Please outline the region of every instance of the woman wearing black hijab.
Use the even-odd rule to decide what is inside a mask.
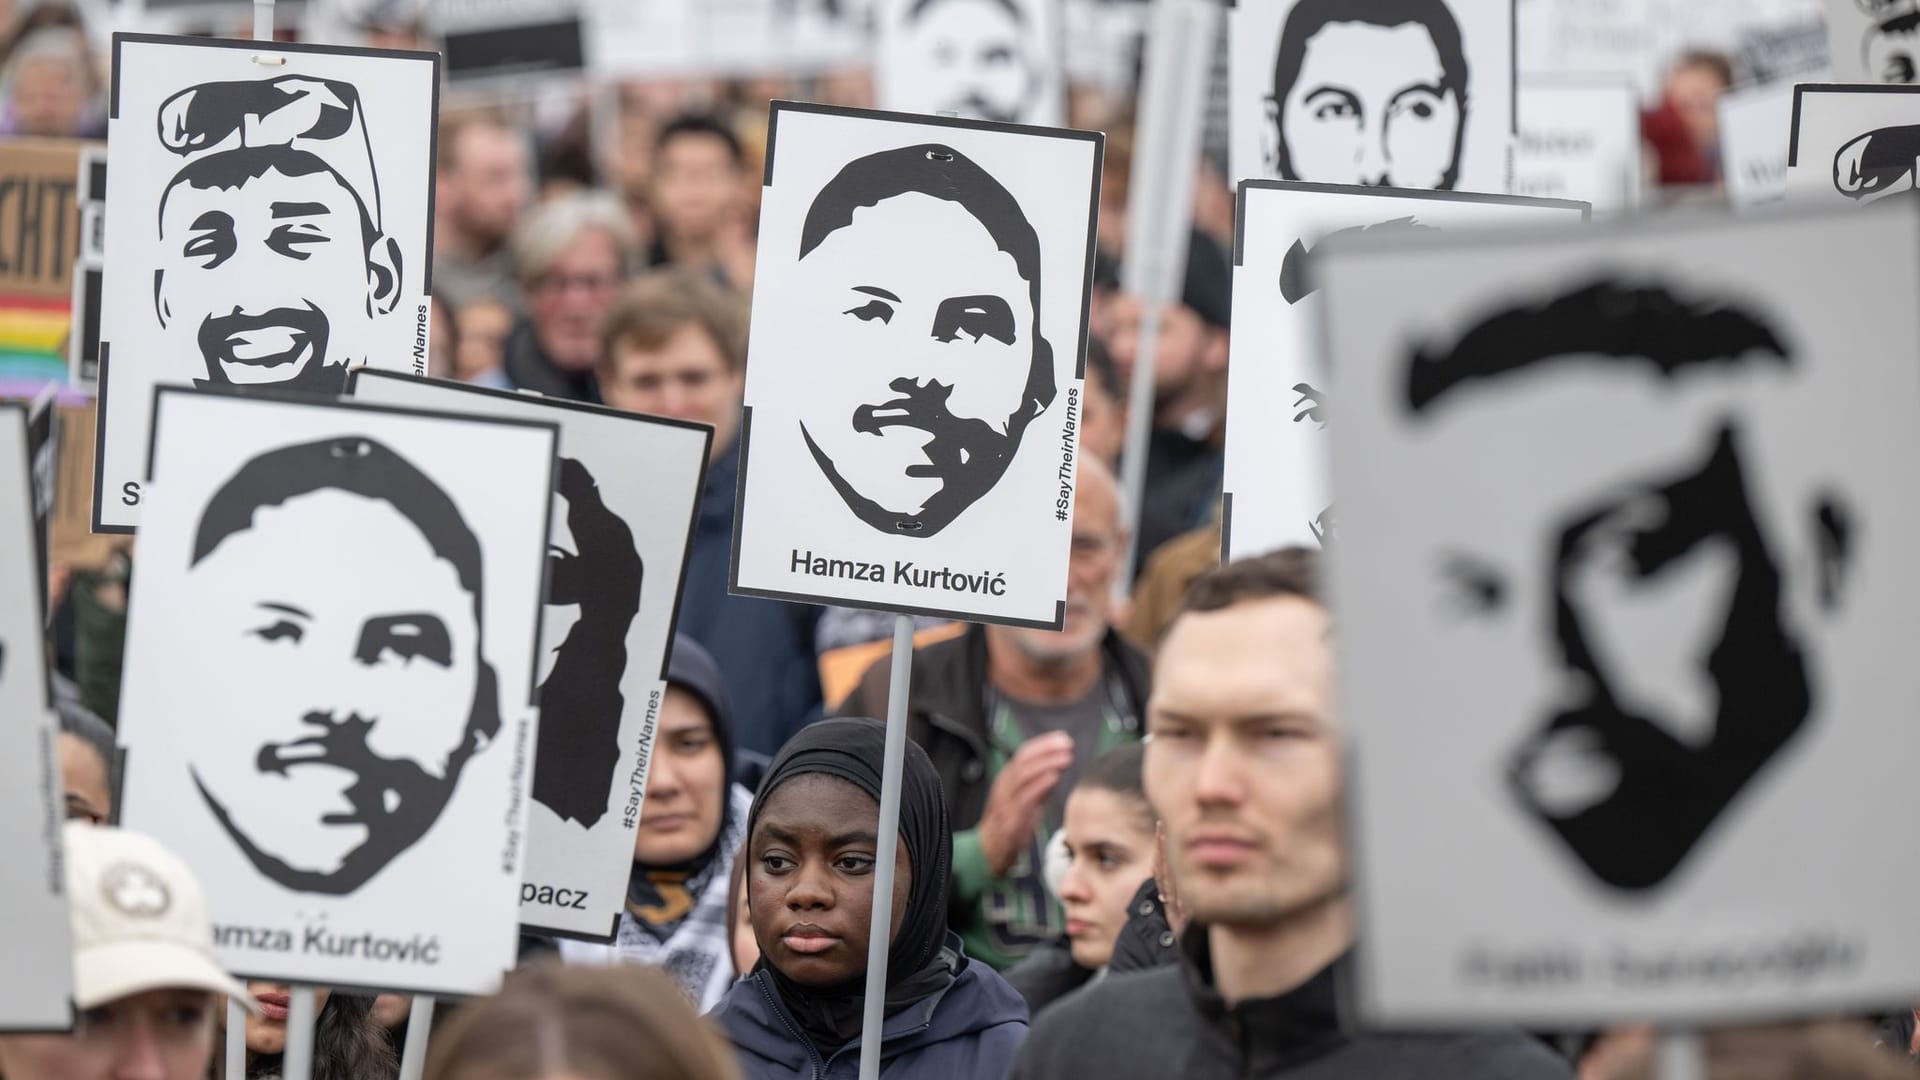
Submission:
[[[746,1080],[826,1080],[857,1075],[871,910],[885,726],[869,719],[835,719],[809,725],[784,746],[763,780],[748,817],[748,904],[762,959],[753,972],[734,986],[711,1014],[738,1050]],[[905,1077],[998,1077],[1007,1075],[1028,1026],[1025,1002],[992,970],[965,957],[959,937],[946,930],[951,833],[937,775],[922,749],[908,743],[902,791],[882,1049],[882,1075]]]

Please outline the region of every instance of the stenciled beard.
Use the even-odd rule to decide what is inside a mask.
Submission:
[[[263,744],[254,762],[259,772],[285,775],[288,769],[311,765],[328,765],[351,772],[356,779],[344,794],[353,812],[327,815],[322,822],[331,825],[364,824],[368,838],[344,858],[338,869],[329,872],[303,869],[262,848],[211,792],[197,770],[193,770],[194,782],[224,829],[262,874],[291,889],[340,896],[357,890],[430,829],[449,800],[460,767],[451,761],[446,777],[436,777],[411,760],[386,758],[374,752],[366,741],[376,721],[353,712],[338,720],[332,712],[316,710],[303,714],[302,723],[322,727],[320,734],[288,742]],[[245,824],[262,833],[271,832],[271,822]]]
[[[802,435],[813,458],[849,508],[864,522],[886,534],[924,538],[936,535],[997,484],[1010,463],[1025,424],[1011,418],[1005,435],[981,419],[956,417],[946,406],[954,388],[933,381],[922,385],[913,379],[894,379],[889,388],[903,396],[884,403],[859,405],[848,420],[856,433],[880,435],[886,427],[910,427],[930,433],[933,437],[921,448],[929,464],[908,466],[906,476],[933,477],[942,483],[916,514],[890,510],[858,491],[845,479],[801,422]]]
[[[280,307],[256,315],[235,311],[225,315],[209,315],[196,330],[196,342],[207,373],[195,381],[196,387],[265,386],[322,394],[337,394],[343,392],[347,367],[344,360],[336,361],[329,355],[330,327],[327,315],[308,301],[301,307]],[[279,354],[242,359],[234,353],[234,341],[256,332],[285,330],[291,339],[288,348]],[[251,382],[235,382],[224,365],[269,369],[285,366],[284,377]],[[302,353],[307,354],[304,363],[299,363]]]

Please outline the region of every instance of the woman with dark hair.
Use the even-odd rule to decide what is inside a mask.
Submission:
[[[747,889],[753,931],[763,957],[753,973],[736,984],[710,1015],[734,1044],[747,1080],[855,1077],[860,1055],[885,726],[871,719],[835,719],[812,724],[787,743],[770,767],[749,814]],[[901,799],[881,1054],[884,1075],[943,1077],[1006,1076],[1027,1030],[1027,1007],[993,970],[966,957],[959,937],[945,929],[952,838],[938,777],[924,751],[908,743]]]
[[[316,989],[316,1017],[311,1077],[315,1080],[390,1080],[397,1075],[398,1061],[383,1031],[370,1016],[375,998]],[[246,1067],[244,1080],[276,1080],[281,1077],[287,1038],[289,987],[269,982],[248,982],[248,992],[260,1006],[259,1012],[246,1016]],[[226,1077],[224,1055],[216,1055],[215,1080],[241,1080]]]
[[[609,970],[578,969],[542,964],[513,973],[500,993],[461,1010],[436,1031],[424,1073],[425,1080],[736,1080],[738,1075],[723,1040],[695,1015],[673,982],[659,972],[632,967]]]
[[[1062,827],[1049,851],[1047,878],[1066,914],[1066,931],[1061,939],[1038,946],[1019,964],[1003,974],[1022,995],[1033,1013],[1104,975],[1117,940],[1128,919],[1135,894],[1152,876],[1156,821],[1146,797],[1142,780],[1143,744],[1129,743],[1108,751],[1092,762],[1076,783],[1065,804]]]

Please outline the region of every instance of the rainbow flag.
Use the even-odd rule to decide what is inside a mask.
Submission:
[[[9,382],[66,382],[68,368],[66,346],[71,317],[71,303],[68,298],[12,294],[0,294],[0,379]]]

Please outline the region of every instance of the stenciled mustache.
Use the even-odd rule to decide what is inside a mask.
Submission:
[[[859,405],[850,420],[857,433],[879,435],[887,427],[905,426],[925,431],[935,436],[923,449],[931,464],[910,466],[906,471],[907,476],[944,476],[975,462],[981,454],[993,454],[1009,439],[983,420],[955,416],[946,406],[954,388],[933,381],[923,385],[909,379],[895,379],[888,387],[903,396],[881,403]]]
[[[312,347],[313,363],[317,364],[324,359],[329,332],[327,316],[309,303],[302,308],[280,307],[258,314],[248,314],[237,310],[225,316],[208,316],[200,326],[196,337],[203,356],[237,364],[263,364],[283,361],[281,354],[249,360],[233,356],[231,338],[261,330],[283,328],[292,330],[308,339]]]
[[[969,93],[949,102],[943,111],[950,111],[960,116],[1001,123],[1017,122],[1021,117],[1017,107],[1010,109],[977,93]]]
[[[377,721],[353,712],[338,720],[332,712],[317,710],[304,713],[301,722],[322,728],[318,734],[289,742],[263,744],[255,759],[259,771],[285,776],[289,768],[306,765],[329,765],[352,773],[357,779],[344,794],[353,808],[352,814],[331,814],[322,818],[322,824],[372,823],[406,813],[412,800],[425,796],[446,782],[410,761],[382,757],[371,749],[367,739]],[[396,796],[390,807],[388,793]]]

